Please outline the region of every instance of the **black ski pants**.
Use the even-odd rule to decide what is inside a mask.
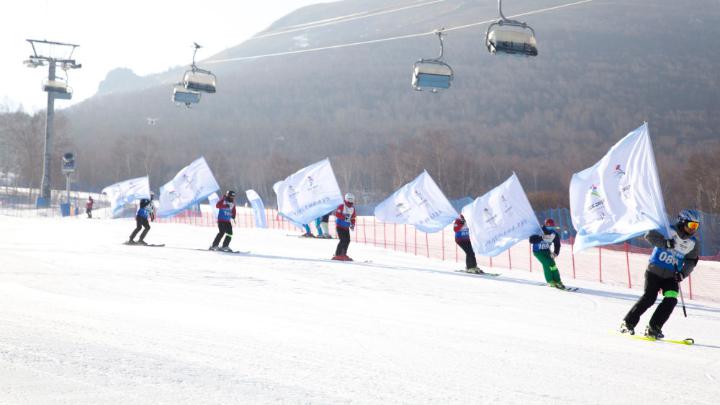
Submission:
[[[664,324],[669,318],[677,304],[678,282],[672,278],[664,279],[646,270],[645,275],[644,293],[636,303],[630,310],[624,319],[627,325],[633,328],[637,325],[643,313],[655,303],[659,291],[663,290],[663,299],[654,312],[648,324],[656,329],[661,330]]]
[[[218,247],[219,243],[223,236],[225,236],[223,243],[223,247],[228,247],[231,241],[233,235],[233,231],[231,223],[227,222],[218,222],[219,231],[214,240],[212,244],[213,247]]]
[[[466,269],[477,268],[477,263],[476,258],[470,240],[456,240],[456,242],[462,249],[466,255]]]
[[[143,232],[140,235],[139,241],[143,241],[145,237],[151,228],[147,218],[140,216],[136,216],[136,226],[135,230],[131,234],[129,239],[132,241],[140,230],[144,228]]]
[[[347,252],[350,242],[350,230],[338,227],[336,230],[338,235],[339,241],[336,249],[335,256],[346,256]]]
[[[88,218],[92,218],[92,209],[90,208],[86,208],[86,213],[88,217]]]

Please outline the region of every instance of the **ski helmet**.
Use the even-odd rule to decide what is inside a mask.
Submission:
[[[236,195],[235,191],[231,190],[228,190],[225,195],[228,197],[234,198]]]
[[[689,229],[694,233],[699,227],[701,219],[701,215],[700,212],[694,209],[683,209],[679,214],[677,218],[677,223]]]
[[[345,202],[350,204],[354,204],[355,200],[355,198],[354,194],[347,192],[349,193],[346,193],[344,198]]]
[[[555,223],[555,221],[551,218],[547,218],[544,223],[544,226],[548,227],[552,227],[551,228],[556,226]]]

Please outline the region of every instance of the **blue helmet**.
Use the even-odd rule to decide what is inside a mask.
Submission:
[[[694,209],[683,209],[679,214],[677,218],[677,222],[701,222],[701,217],[702,217],[700,212]]]

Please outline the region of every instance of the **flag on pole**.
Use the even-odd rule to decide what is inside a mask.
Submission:
[[[414,226],[419,230],[428,233],[438,232],[456,219],[459,214],[453,207],[427,171],[423,171],[418,177],[398,190],[385,200],[375,207],[374,214],[379,221],[387,223],[410,224]]]
[[[207,198],[214,192],[220,189],[216,181],[203,156],[183,169],[169,182],[160,188],[160,200],[158,216],[163,217],[170,217],[186,209],[190,206],[199,203]]]
[[[114,184],[103,189],[102,193],[107,195],[111,205],[112,216],[115,217],[120,214],[124,205],[131,203],[136,200],[150,198],[150,192],[149,179],[146,175],[145,177],[137,178],[128,180]]]
[[[645,123],[615,144],[603,158],[591,167],[573,175],[570,184],[570,205],[572,222],[577,232],[575,243],[576,250],[622,242],[654,229],[669,237],[669,227],[647,123]]]
[[[479,255],[486,256],[495,256],[510,248],[519,242],[542,231],[528,199],[515,172],[509,179],[462,209],[462,213],[466,220],[474,252]]]
[[[313,220],[337,208],[343,201],[342,195],[329,160],[328,158],[300,170],[283,180],[276,183],[273,188],[277,196],[278,209],[279,213],[297,224],[308,224]]]
[[[250,190],[246,190],[246,196],[252,207],[253,212],[254,216],[255,226],[258,228],[267,228],[266,218],[264,205],[262,200],[258,193],[252,189],[248,189]]]

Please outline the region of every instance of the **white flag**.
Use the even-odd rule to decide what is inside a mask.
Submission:
[[[147,176],[138,178],[128,180],[114,184],[103,189],[102,193],[107,195],[111,205],[112,216],[114,217],[120,214],[124,205],[139,199],[150,199],[150,191],[149,180]]]
[[[246,190],[246,196],[252,207],[255,222],[255,226],[259,228],[267,228],[266,218],[264,205],[262,200],[258,193],[254,189]]]
[[[182,211],[195,204],[198,204],[220,188],[203,156],[183,169],[169,182],[160,188],[160,205],[157,216],[164,217],[172,216]]]
[[[613,146],[603,158],[593,166],[573,175],[570,184],[570,205],[572,221],[577,233],[575,244],[575,250],[621,242],[655,229],[668,236],[669,223],[667,218],[647,123],[644,123]]]
[[[280,214],[298,224],[308,224],[313,220],[337,208],[344,201],[328,158],[300,170],[282,181],[276,182],[273,188],[277,196],[278,210]]]
[[[410,224],[424,232],[430,233],[439,231],[456,219],[459,215],[429,174],[425,171],[411,182],[405,185],[385,200],[375,207],[374,214],[379,221],[387,223]]]
[[[496,256],[521,241],[541,232],[541,228],[517,176],[513,173],[511,177],[503,183],[463,208],[462,213],[466,220],[470,235],[471,243],[476,254],[486,256]]]

